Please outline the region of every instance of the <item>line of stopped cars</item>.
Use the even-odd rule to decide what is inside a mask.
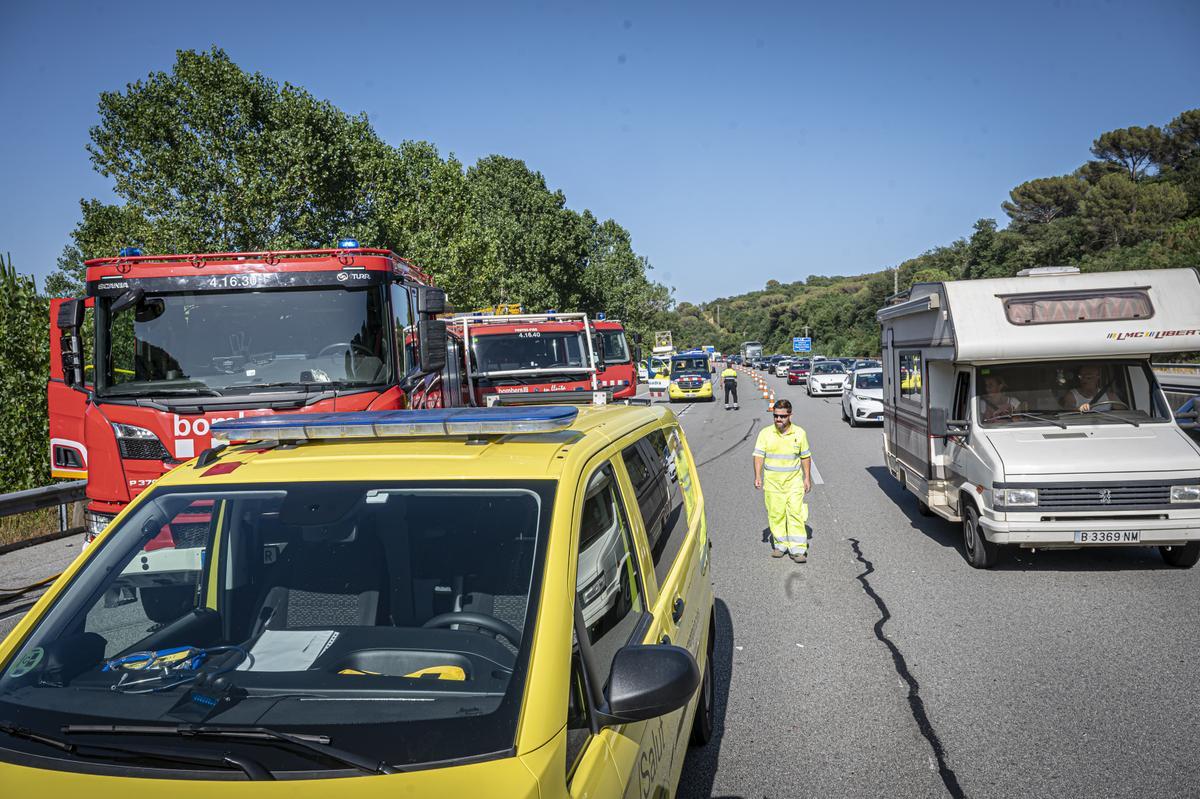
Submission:
[[[809,397],[841,396],[842,419],[853,427],[866,423],[883,423],[883,376],[880,362],[872,359],[830,358],[818,355],[801,358],[776,355],[762,358],[751,365],[786,379],[787,385],[803,385]]]

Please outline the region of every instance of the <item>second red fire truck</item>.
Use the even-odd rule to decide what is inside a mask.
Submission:
[[[531,401],[550,401],[569,398],[574,393],[601,391],[615,399],[633,397],[637,387],[635,364],[621,322],[606,320],[592,320],[584,313],[559,313],[552,311],[543,314],[499,314],[480,312],[459,315],[450,322],[450,338],[460,346],[464,356],[462,367],[463,403],[478,405],[527,399]]]

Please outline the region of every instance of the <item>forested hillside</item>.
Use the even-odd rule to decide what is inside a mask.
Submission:
[[[995,219],[978,219],[969,235],[900,263],[895,277],[891,269],[855,277],[812,277],[796,282],[769,281],[764,289],[700,304],[681,303],[660,317],[664,329],[673,329],[677,342],[686,345],[712,344],[722,351],[733,351],[742,340],[760,339],[769,351],[790,351],[790,339],[808,327],[818,351],[832,355],[865,355],[879,352],[878,328],[873,315],[892,291],[894,278],[902,290],[917,281],[1012,276],[1023,268],[1050,265],[1076,265],[1084,271],[1107,271],[1143,268],[1200,267],[1200,108],[1179,114],[1165,126],[1132,127],[1102,133],[1091,143],[1092,158],[1071,174],[1036,179],[1017,185],[1000,205],[1008,220],[1003,230]]]

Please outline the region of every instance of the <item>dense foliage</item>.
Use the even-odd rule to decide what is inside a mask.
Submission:
[[[659,318],[661,326],[674,330],[676,342],[689,346],[711,344],[723,351],[735,351],[742,340],[762,340],[767,351],[790,352],[791,338],[809,328],[817,352],[843,356],[879,353],[879,333],[874,314],[892,292],[894,279],[901,290],[918,281],[1012,276],[1026,268],[1049,265],[1074,265],[1086,272],[1200,266],[1200,108],[1182,113],[1164,127],[1133,127],[1102,133],[1091,145],[1094,158],[1069,175],[1035,179],[1014,187],[1001,207],[1010,220],[1002,230],[995,219],[978,219],[970,235],[901,263],[891,270],[853,277],[812,277],[792,284],[770,280],[764,289],[695,305],[683,303]]]
[[[49,480],[46,398],[49,346],[47,318],[48,302],[39,296],[32,278],[17,274],[10,257],[0,261],[0,396],[4,397],[0,405],[0,493],[46,485]]]

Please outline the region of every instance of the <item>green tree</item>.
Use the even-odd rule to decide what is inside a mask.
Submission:
[[[462,287],[460,295],[476,305],[489,305],[495,302],[520,302],[530,310],[571,309],[579,306],[582,296],[581,286],[589,239],[588,225],[581,215],[565,208],[565,195],[560,191],[550,192],[542,175],[529,169],[522,161],[493,154],[481,160],[467,171],[468,198],[467,223],[472,235],[481,239],[480,261],[473,265],[471,285]]]
[[[49,474],[46,387],[48,377],[49,341],[48,302],[38,295],[34,278],[18,274],[10,257],[0,261],[0,395],[5,399],[0,405],[0,441],[4,442],[0,466],[0,493],[33,488],[47,483]]]
[[[1130,180],[1137,180],[1145,174],[1149,167],[1162,158],[1166,142],[1162,130],[1155,126],[1143,127],[1134,126],[1103,133],[1092,143],[1091,151],[1096,158],[1124,169]]]
[[[1099,246],[1130,244],[1152,236],[1183,215],[1187,208],[1187,197],[1183,190],[1167,183],[1136,183],[1120,173],[1104,177],[1088,191],[1081,204],[1081,216],[1090,229]]]
[[[1024,182],[1010,191],[1010,200],[1001,204],[1006,214],[1018,225],[1046,224],[1061,216],[1075,214],[1087,187],[1085,182],[1076,176],[1048,177]]]

